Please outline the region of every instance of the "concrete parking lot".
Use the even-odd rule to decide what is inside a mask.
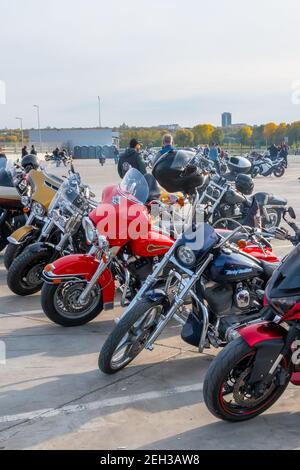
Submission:
[[[202,386],[206,371],[216,352],[212,350],[201,355],[180,340],[180,328],[175,324],[170,325],[159,339],[155,351],[142,353],[135,362],[124,371],[113,377],[108,377],[99,372],[97,364],[99,350],[113,327],[115,318],[120,314],[120,309],[110,312],[105,312],[89,325],[75,329],[64,329],[49,322],[41,311],[39,295],[28,298],[19,298],[11,294],[6,285],[6,272],[0,254],[0,340],[5,343],[7,356],[6,365],[0,365],[0,449],[214,449],[299,449],[300,389],[290,386],[282,399],[268,412],[254,421],[241,424],[231,424],[220,422],[212,417],[203,403]],[[256,191],[265,190],[288,198],[289,203],[293,205],[300,220],[300,180],[300,158],[292,157],[287,174],[279,180],[274,177],[259,178],[255,181]],[[99,199],[103,186],[119,181],[115,166],[110,162],[102,169],[96,161],[81,161],[76,164],[84,180],[91,185]],[[276,253],[285,254],[291,247],[286,243],[276,242]]]

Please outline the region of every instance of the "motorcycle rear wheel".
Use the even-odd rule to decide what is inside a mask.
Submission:
[[[282,167],[280,167],[274,170],[274,176],[279,178],[283,176],[285,173],[285,169],[282,165]]]
[[[282,385],[277,381],[276,376],[269,388],[259,397],[253,397],[247,388],[247,380],[251,373],[257,349],[249,347],[242,337],[228,344],[220,353],[213,362],[208,371],[205,379],[203,392],[205,403],[211,413],[216,417],[223,420],[233,422],[239,422],[252,419],[263,413],[268,409],[279,399],[286,389],[291,379],[287,373],[286,382]],[[286,368],[285,364],[280,366]]]
[[[99,287],[96,287],[94,291],[84,306],[76,305],[76,301],[86,286],[86,283],[76,284],[73,283],[73,286],[70,282],[56,285],[44,283],[41,294],[41,304],[44,312],[49,319],[53,322],[64,327],[74,327],[86,324],[98,316],[103,311],[103,304],[101,292]],[[68,292],[68,287],[68,283],[71,289]]]
[[[147,341],[156,326],[156,322],[163,308],[159,302],[153,302],[146,300],[142,300],[134,305],[120,321],[116,326],[104,344],[100,352],[98,364],[100,370],[106,374],[112,375],[126,367],[142,352]],[[121,355],[123,347],[126,350]]]

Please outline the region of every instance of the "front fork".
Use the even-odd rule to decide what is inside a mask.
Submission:
[[[84,305],[86,301],[94,287],[97,283],[100,277],[108,267],[112,260],[113,256],[113,255],[109,254],[105,259],[105,260],[102,258],[97,269],[94,274],[90,281],[88,282],[86,287],[80,296],[78,300],[79,304]]]
[[[199,347],[199,352],[203,352],[205,345],[207,333],[209,325],[209,317],[208,312],[206,308],[202,302],[200,302],[197,296],[193,290],[195,285],[213,258],[213,255],[209,255],[207,259],[196,273],[192,274],[188,282],[184,282],[183,288],[180,292],[175,298],[173,303],[167,314],[158,324],[153,333],[149,338],[145,346],[145,349],[153,350],[153,345],[168,323],[176,314],[177,310],[184,305],[185,299],[190,294],[200,308],[202,312],[203,320],[203,328],[200,340]]]

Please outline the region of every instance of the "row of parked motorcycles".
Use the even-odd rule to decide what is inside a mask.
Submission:
[[[113,374],[128,366],[144,349],[152,350],[157,339],[171,320],[176,320],[182,327],[182,339],[202,352],[210,348],[225,348],[210,369],[204,388],[206,402],[210,410],[219,417],[232,420],[249,419],[264,411],[277,400],[291,379],[295,383],[298,372],[290,361],[297,351],[294,345],[300,334],[297,322],[297,281],[295,252],[282,263],[273,253],[271,239],[284,239],[297,246],[300,240],[300,231],[295,222],[295,213],[286,200],[264,193],[253,194],[253,184],[247,175],[239,175],[233,183],[211,171],[201,168],[202,157],[191,152],[174,151],[155,161],[152,173],[144,176],[135,169],[130,169],[121,183],[104,188],[101,203],[96,203],[94,195],[71,163],[68,174],[58,177],[51,166],[43,169],[35,168],[27,172],[18,166],[1,168],[0,173],[0,196],[1,218],[10,211],[26,218],[25,226],[14,220],[9,227],[1,224],[2,248],[8,243],[4,256],[8,286],[16,295],[27,296],[40,291],[42,308],[50,320],[65,327],[74,327],[88,323],[105,310],[113,309],[118,299],[125,310],[107,339],[99,355],[99,367],[104,373]],[[282,216],[292,229],[292,234],[278,227]],[[275,302],[272,284],[280,291]],[[235,352],[227,354],[226,347]]]

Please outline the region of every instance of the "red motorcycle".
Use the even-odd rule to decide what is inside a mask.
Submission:
[[[59,259],[45,268],[43,275],[45,281],[41,296],[42,308],[49,319],[63,326],[80,326],[92,320],[104,310],[114,309],[115,281],[122,293],[121,306],[127,305],[134,297],[156,265],[174,244],[174,239],[170,236],[152,228],[152,222],[149,209],[159,198],[159,190],[151,175],[142,176],[137,170],[132,169],[128,172],[120,185],[107,187],[103,192],[102,203],[83,222],[87,239],[92,247],[89,255],[72,255]],[[243,250],[257,258],[263,259],[268,262],[279,262],[278,258],[273,255],[271,245],[265,240],[266,247],[249,241],[241,240]]]
[[[269,409],[282,395],[290,382],[295,385],[300,386],[300,243],[300,230],[294,222],[288,221],[284,218],[295,232],[295,236],[286,236],[296,247],[274,273],[266,289],[265,298],[265,307],[261,314],[264,321],[240,328],[238,332],[239,337],[225,348],[213,362],[208,371],[204,385],[204,397],[206,405],[213,415],[224,420],[238,422],[252,419]],[[290,218],[295,219],[295,214],[293,210],[289,209]]]
[[[171,237],[153,229],[149,207],[153,201],[159,198],[160,192],[151,175],[144,176],[134,168],[127,173],[120,186],[108,186],[103,193],[102,202],[83,222],[88,242],[92,247],[88,255],[73,255],[62,258],[47,266],[43,274],[45,282],[42,292],[41,300],[43,309],[46,315],[54,322],[64,326],[79,326],[92,320],[104,310],[108,310],[114,308],[115,290],[115,280],[122,293],[121,303],[123,307],[132,299],[154,267],[175,242]]]

